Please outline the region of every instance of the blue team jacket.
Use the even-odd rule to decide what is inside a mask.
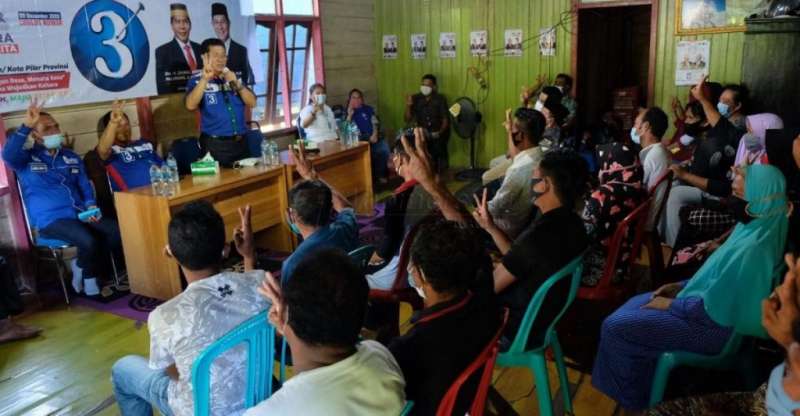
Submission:
[[[78,212],[85,210],[89,206],[96,205],[94,190],[85,172],[83,163],[78,155],[68,149],[60,149],[53,157],[48,153],[47,149],[38,144],[28,150],[22,148],[32,128],[22,125],[15,134],[9,137],[2,151],[3,160],[14,170],[21,184],[23,195],[32,227],[41,229],[59,219],[76,219]]]

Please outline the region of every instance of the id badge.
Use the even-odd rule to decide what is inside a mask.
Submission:
[[[48,170],[48,166],[44,163],[30,163],[30,168],[31,172],[36,173],[46,173]]]

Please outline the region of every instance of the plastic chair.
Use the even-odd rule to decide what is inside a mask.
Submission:
[[[598,300],[616,302],[624,299],[635,289],[636,281],[632,279],[616,284],[612,281],[616,273],[620,250],[624,241],[631,240],[630,255],[628,259],[629,267],[633,266],[639,254],[642,244],[644,232],[648,218],[651,199],[648,198],[619,223],[610,241],[602,275],[595,287],[581,286],[578,291],[577,298],[596,301]],[[633,238],[630,240],[631,228],[633,226]]]
[[[442,399],[437,410],[436,416],[448,416],[452,415],[457,401],[459,392],[464,383],[474,374],[482,368],[483,369],[480,377],[480,381],[468,414],[473,415],[483,415],[489,388],[491,384],[492,373],[499,350],[499,340],[505,329],[508,320],[509,310],[505,308],[502,322],[497,332],[477,358],[461,373],[448,390]]]
[[[371,257],[375,251],[375,248],[371,245],[365,245],[348,253],[351,259],[359,266],[362,271],[366,270],[369,263]]]
[[[539,404],[540,416],[553,416],[553,411],[545,353],[548,347],[552,348],[565,406],[565,412],[573,413],[568,380],[563,354],[555,328],[557,324],[575,298],[582,274],[584,252],[545,281],[532,297],[517,333],[508,351],[498,354],[497,361],[498,366],[515,367],[527,367],[533,372],[536,385],[536,391]],[[547,294],[554,285],[564,278],[570,278],[570,288],[568,296],[562,308],[558,314],[548,326],[544,334],[542,345],[531,349],[526,349],[532,326],[539,313]]]
[[[186,138],[176,139],[171,146],[171,152],[175,158],[178,166],[179,173],[182,175],[187,175],[191,174],[191,164],[199,159],[202,155],[198,139],[193,137],[188,137]]]
[[[651,277],[653,281],[660,281],[664,270],[664,261],[661,249],[661,239],[658,231],[658,227],[669,197],[673,183],[673,170],[667,170],[650,190],[648,195],[651,200],[651,214],[654,208],[655,212],[652,217],[652,224],[648,224],[649,228],[645,230],[644,242],[647,249],[651,273]],[[663,198],[657,206],[656,204],[656,193],[660,187],[664,187]]]
[[[270,397],[272,393],[272,365],[275,349],[275,331],[268,321],[266,310],[247,320],[207,347],[195,360],[192,367],[192,382],[195,411],[195,416],[206,416],[210,414],[210,399],[211,365],[220,355],[242,343],[247,343],[247,377],[245,393],[245,408],[249,408]]]
[[[400,416],[404,416],[409,415],[414,405],[414,401],[409,401],[406,401],[405,405],[400,414]]]
[[[65,273],[66,266],[64,252],[73,246],[61,240],[55,239],[50,239],[38,236],[38,231],[31,226],[21,186],[17,180],[17,189],[19,193],[25,224],[29,239],[35,250],[38,258],[42,253],[50,256],[45,259],[51,261],[55,264],[65,299],[66,304],[70,305],[70,299],[66,284]],[[39,261],[36,261],[37,269],[37,275]]]

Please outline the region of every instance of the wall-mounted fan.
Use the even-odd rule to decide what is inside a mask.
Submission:
[[[459,137],[470,140],[470,165],[468,169],[460,172],[456,175],[457,179],[464,181],[479,178],[484,170],[476,168],[475,142],[477,131],[482,119],[482,115],[478,110],[474,101],[467,97],[461,97],[456,99],[454,103],[449,110],[451,117],[453,129]]]

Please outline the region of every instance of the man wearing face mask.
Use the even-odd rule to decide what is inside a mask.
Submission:
[[[104,162],[113,191],[121,191],[150,184],[149,171],[152,165],[162,166],[163,162],[152,143],[145,139],[131,140],[131,131],[129,119],[123,110],[125,102],[114,101],[111,111],[105,114],[98,123],[98,131],[102,133],[97,148],[98,157]]]
[[[187,94],[185,98],[186,109],[190,111],[200,110],[201,120],[200,146],[203,153],[207,152],[224,167],[231,167],[235,161],[248,157],[249,153],[244,135],[247,129],[244,115],[246,106],[251,108],[256,105],[255,95],[237,77],[235,73],[226,67],[227,59],[225,44],[217,38],[208,38],[201,45],[201,56],[204,64],[202,72],[191,77],[187,84]]]
[[[568,110],[568,114],[565,118],[561,126],[564,130],[571,130],[575,123],[576,118],[575,117],[578,105],[575,99],[571,95],[571,90],[573,82],[572,77],[565,73],[561,73],[556,76],[554,83],[554,86],[560,90],[562,94],[561,104]]]
[[[48,113],[41,111],[41,106],[33,99],[27,110],[26,118],[16,133],[9,138],[2,152],[3,159],[15,172],[21,185],[31,227],[38,231],[38,236],[64,241],[78,248],[77,266],[83,270],[82,276],[77,276],[72,285],[77,292],[85,291],[87,295],[99,295],[98,279],[110,277],[110,252],[121,253],[121,240],[118,225],[115,220],[103,217],[99,214],[89,218],[84,222],[78,219],[78,213],[97,208],[94,190],[85,172],[84,166],[79,156],[70,150],[61,148],[64,138],[57,121]],[[35,144],[30,150],[22,148],[29,134],[34,138]]]
[[[706,94],[707,89],[705,86],[707,77],[691,89],[692,96],[701,103],[711,128],[707,135],[712,136],[718,136],[724,140],[726,144],[730,146],[735,150],[738,146],[740,138],[746,131],[746,122],[744,114],[744,108],[747,103],[748,91],[744,86],[732,84],[725,86],[716,106],[709,100]]]
[[[420,88],[420,93],[407,96],[404,118],[406,122],[411,123],[415,126],[427,129],[430,133],[430,139],[428,143],[428,150],[436,163],[437,171],[442,172],[448,165],[447,143],[449,138],[449,120],[447,102],[445,97],[438,93],[436,76],[427,74],[422,77],[422,84]]]
[[[328,184],[321,180],[305,156],[305,149],[301,144],[299,150],[292,150],[293,162],[298,173],[304,179],[292,187],[288,194],[289,204],[287,221],[293,233],[302,237],[302,241],[288,258],[284,260],[281,270],[281,282],[288,281],[298,264],[315,251],[327,248],[334,248],[349,252],[358,247],[358,225],[354,210],[347,199]],[[338,214],[331,220],[332,209]]]
[[[631,130],[630,136],[633,142],[643,147],[638,156],[644,168],[643,184],[649,191],[666,172],[670,165],[670,157],[668,152],[661,142],[668,125],[667,115],[659,107],[652,107],[640,111]],[[652,206],[648,229],[652,226],[652,222],[663,197],[663,188],[657,194]]]
[[[326,104],[326,89],[322,84],[316,83],[309,88],[309,104],[302,109],[299,116],[300,123],[305,132],[307,141],[317,143],[328,140],[335,140],[338,136],[338,129],[335,115],[331,107]]]

